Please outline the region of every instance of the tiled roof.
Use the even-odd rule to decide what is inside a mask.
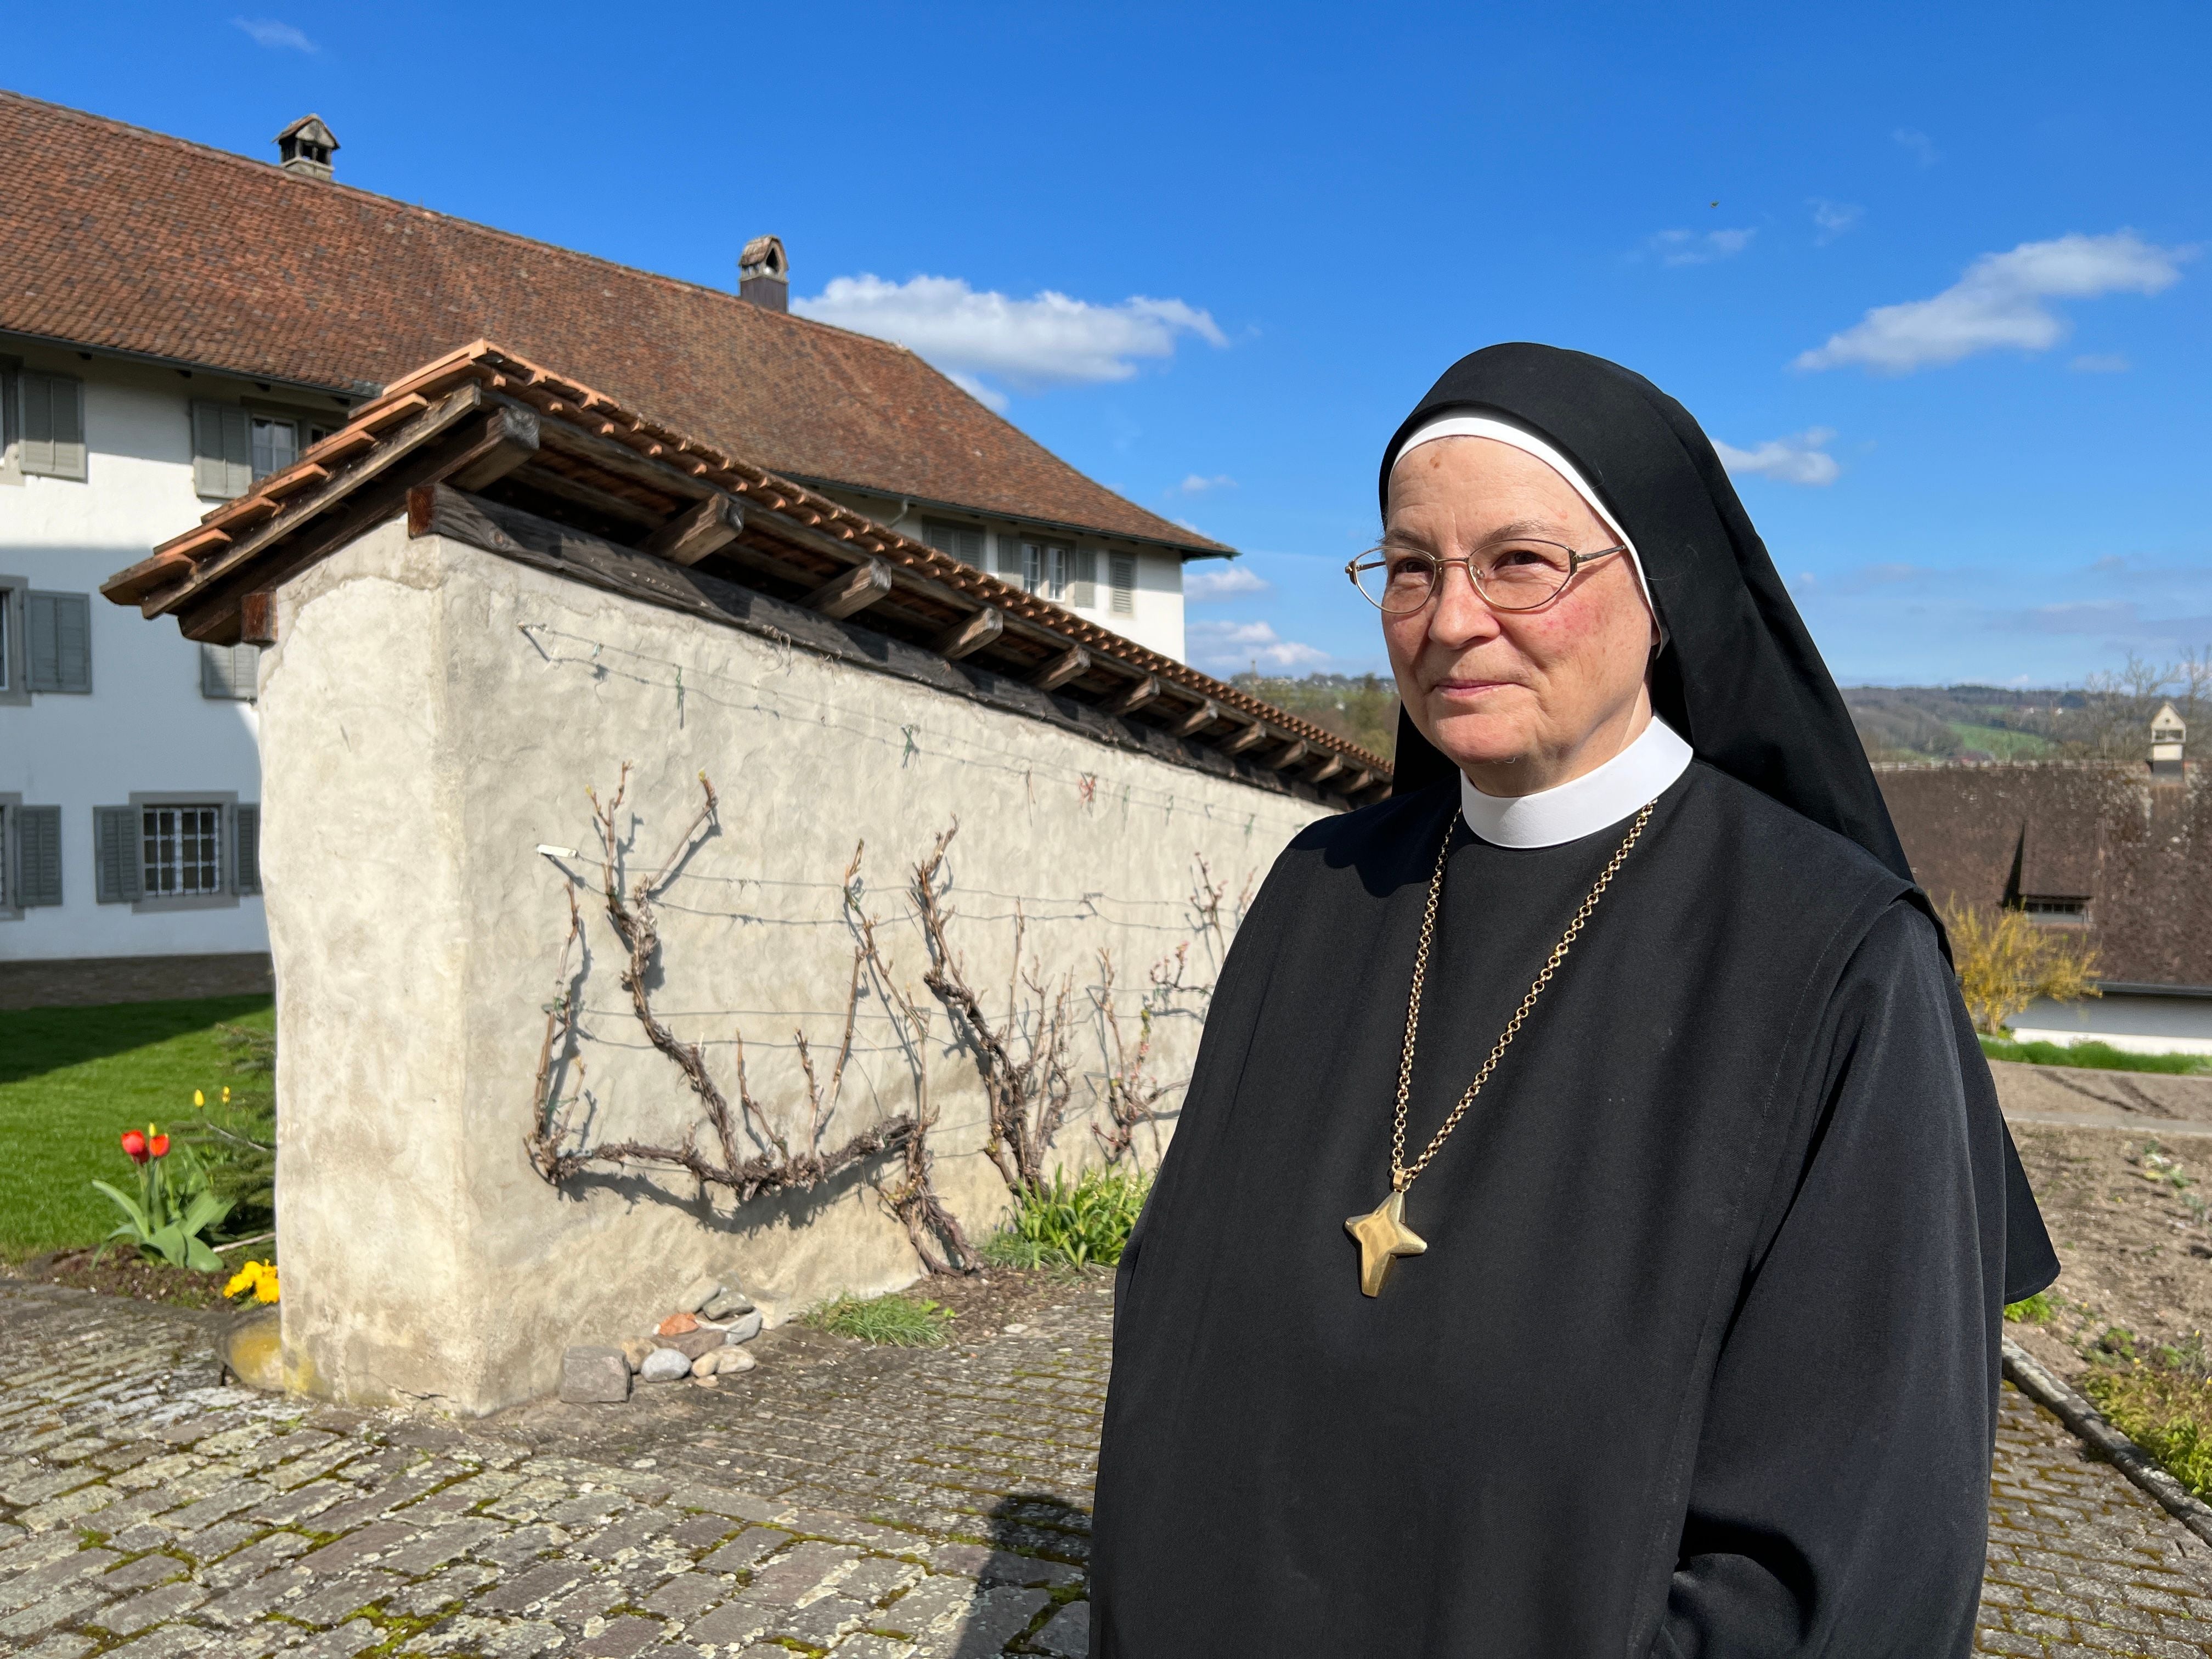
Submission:
[[[1110,714],[1158,749],[1168,737],[1237,763],[1230,769],[1350,800],[1390,782],[1389,763],[1340,737],[841,506],[819,494],[490,342],[480,341],[406,374],[300,458],[102,585],[111,601],[175,617],[188,636],[224,644],[254,635],[254,606],[285,580],[388,516],[434,512],[439,489],[477,512],[519,511],[547,532],[617,522],[620,544],[587,535],[623,571],[623,586],[666,604],[687,571],[794,601],[801,610],[841,620],[860,616],[878,632]],[[513,553],[514,544],[493,538],[476,544]]]
[[[0,91],[0,330],[349,392],[363,381],[382,385],[471,339],[489,336],[525,355],[557,362],[633,409],[681,414],[685,429],[790,475],[1218,555],[1231,550],[1127,501],[1066,465],[902,347],[751,305],[728,293],[629,268],[107,119]]]

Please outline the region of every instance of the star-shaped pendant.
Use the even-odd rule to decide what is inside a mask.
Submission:
[[[1404,1193],[1395,1188],[1375,1211],[1346,1219],[1346,1229],[1359,1244],[1361,1255],[1360,1280],[1362,1292],[1370,1297],[1378,1296],[1397,1258],[1425,1253],[1428,1244],[1404,1224]]]

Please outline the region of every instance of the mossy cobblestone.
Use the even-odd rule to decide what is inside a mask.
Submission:
[[[221,1655],[228,1659],[579,1656],[659,1659],[991,1659],[1006,1653],[1084,1659],[1090,1504],[1109,1346],[1109,1303],[1097,1283],[1075,1280],[1018,1336],[961,1334],[945,1349],[844,1349],[830,1361],[764,1364],[732,1389],[666,1393],[659,1407],[533,1408],[465,1425],[422,1414],[318,1407],[210,1384],[205,1321],[64,1291],[0,1285],[0,1650],[47,1659]],[[2212,1552],[2008,1385],[2003,1395],[1978,1650],[2008,1656],[2212,1656]]]

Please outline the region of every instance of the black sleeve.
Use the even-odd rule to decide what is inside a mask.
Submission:
[[[1774,1200],[1717,1364],[1656,1659],[1777,1659],[1799,1655],[1942,1659],[1969,1652],[1984,1565],[1997,1378],[2004,1219],[2003,1128],[1991,1098],[1966,1086],[1952,1021],[1953,986],[1925,917],[1900,903],[1871,928],[1838,988],[1811,1075],[1809,1148]]]

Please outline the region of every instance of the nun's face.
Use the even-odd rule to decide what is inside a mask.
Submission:
[[[1382,617],[1386,642],[1402,702],[1419,729],[1486,793],[1513,797],[1557,786],[1596,768],[1634,740],[1651,718],[1645,672],[1656,633],[1628,558],[1619,554],[1582,567],[1559,597],[1534,611],[1496,611],[1482,599],[1462,567],[1444,568],[1437,595],[1421,611]],[[1588,553],[1618,543],[1575,489],[1545,464],[1516,447],[1481,437],[1460,436],[1428,442],[1405,455],[1390,478],[1386,538],[1447,559],[1487,559],[1514,536],[1533,537]]]

